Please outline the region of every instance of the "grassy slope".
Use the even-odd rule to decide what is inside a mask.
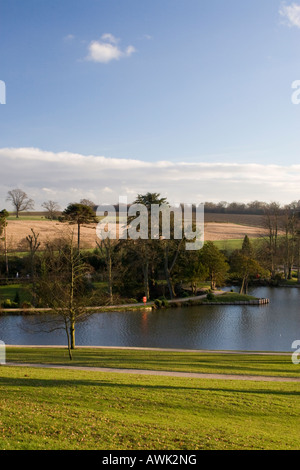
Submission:
[[[228,382],[223,381],[123,375],[108,373],[4,367],[0,367],[0,449],[147,449],[151,450],[200,449],[298,449],[300,444],[299,431],[299,415],[300,411],[299,384],[282,383]]]

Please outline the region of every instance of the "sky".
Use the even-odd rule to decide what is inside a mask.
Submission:
[[[257,200],[284,204],[300,199],[300,91],[300,25],[300,2],[284,2],[271,0],[119,0],[0,0],[0,79],[6,86],[5,104],[0,104],[0,208],[12,209],[6,198],[8,190],[19,188],[25,190],[35,202],[35,209],[40,211],[42,202],[49,200],[57,201],[63,209],[68,203],[88,198],[97,203],[116,203],[121,195],[133,201],[138,193],[158,192],[172,202],[198,203],[208,201],[248,202]]]

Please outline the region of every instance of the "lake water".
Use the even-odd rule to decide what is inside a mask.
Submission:
[[[106,346],[201,349],[210,350],[280,351],[291,352],[293,341],[300,340],[300,288],[272,288],[262,287],[248,292],[256,296],[270,299],[270,304],[259,306],[197,306],[140,312],[111,312],[94,314],[86,323],[77,325],[76,332],[76,344],[87,346]],[[37,319],[33,316],[15,316],[11,315],[0,317],[0,340],[11,345],[66,345],[66,334],[62,329],[51,333],[45,332],[32,333]]]

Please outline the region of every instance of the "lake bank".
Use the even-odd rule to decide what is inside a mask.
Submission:
[[[213,292],[214,300],[207,300],[207,293],[201,295],[181,298],[176,298],[171,300],[167,300],[161,306],[157,301],[158,299],[150,302],[142,303],[121,304],[100,306],[87,306],[86,310],[91,312],[98,313],[109,311],[114,311],[118,312],[127,311],[150,311],[153,309],[168,308],[169,306],[180,307],[195,305],[199,306],[204,305],[214,305],[218,304],[223,305],[260,305],[269,303],[269,299],[261,299],[246,295],[242,295],[237,293],[229,293],[225,291],[220,290]],[[37,315],[45,313],[53,313],[53,309],[49,308],[39,308],[27,307],[25,308],[0,308],[0,315]],[[223,299],[219,297],[223,295]]]

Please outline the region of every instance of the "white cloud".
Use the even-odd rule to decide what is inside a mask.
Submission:
[[[157,192],[168,198],[171,203],[182,202],[196,203],[221,200],[246,202],[255,200],[270,201],[275,200],[281,203],[286,203],[299,199],[300,175],[300,165],[275,165],[207,162],[191,163],[184,162],[176,163],[167,161],[149,162],[139,160],[116,158],[108,158],[104,156],[88,155],[66,152],[51,152],[33,148],[0,148],[1,181],[0,194],[0,210],[4,208],[11,209],[6,201],[7,191],[18,187],[26,191],[36,202],[36,209],[46,200],[51,199],[56,201],[63,207],[76,200],[87,198],[99,203],[117,203],[120,195],[128,196],[128,202],[132,201],[138,193]]]
[[[127,47],[123,50],[118,46],[119,39],[115,37],[110,33],[106,33],[102,35],[100,42],[96,40],[90,42],[88,46],[88,53],[87,60],[99,63],[107,63],[113,60],[118,60],[122,58],[129,57],[137,50],[131,45]]]
[[[109,42],[113,44],[117,44],[120,41],[119,38],[117,38],[110,33],[104,33],[101,37],[102,40],[105,41]]]
[[[75,36],[73,34],[69,34],[65,36],[64,39],[66,41],[71,41],[75,39]]]
[[[300,5],[295,3],[290,4],[292,5],[282,5],[279,12],[282,17],[285,18],[286,22],[290,27],[295,26],[299,28],[300,28]]]

